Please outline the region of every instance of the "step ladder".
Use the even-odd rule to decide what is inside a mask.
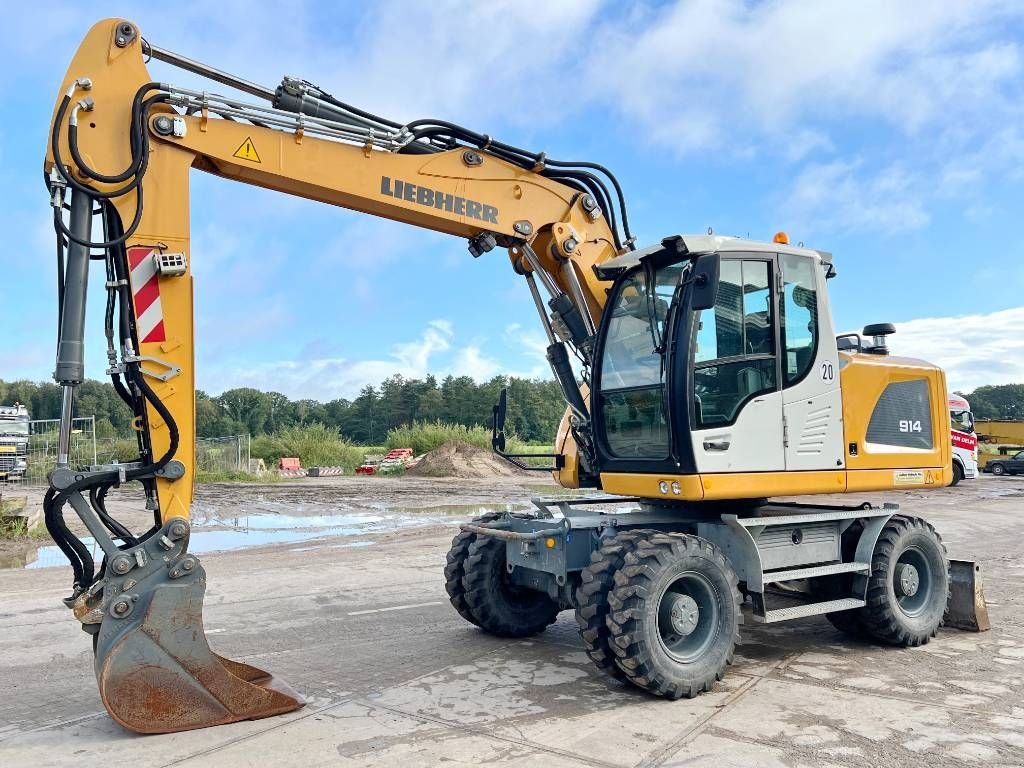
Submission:
[[[898,504],[886,504],[877,508],[824,507],[815,505],[781,504],[764,506],[757,517],[741,517],[731,514],[722,515],[720,521],[698,523],[698,535],[710,540],[722,548],[752,600],[751,619],[758,623],[772,623],[864,607],[873,551],[880,533],[891,517],[899,512]],[[833,576],[842,574],[864,577],[852,579],[851,594],[832,599],[770,609],[765,587]],[[863,523],[852,559],[843,559],[843,536],[857,520]]]

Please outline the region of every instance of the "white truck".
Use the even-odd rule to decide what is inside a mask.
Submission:
[[[0,482],[8,482],[22,480],[28,467],[29,423],[29,416],[26,406],[16,403],[12,406],[0,406]]]
[[[955,486],[963,479],[976,479],[978,475],[978,441],[975,432],[974,421],[969,402],[961,396],[951,394],[949,401],[953,463],[953,478],[951,485]]]

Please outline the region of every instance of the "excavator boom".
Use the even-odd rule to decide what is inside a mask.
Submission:
[[[189,176],[191,169],[465,238],[474,257],[498,247],[508,249],[514,271],[528,280],[550,340],[549,357],[576,407],[572,429],[586,445],[586,413],[564,346],[585,357],[606,294],[592,267],[626,250],[611,207],[619,204],[626,233],[625,208],[610,192],[595,164],[557,162],[441,121],[424,120],[402,125],[344,104],[309,82],[288,78],[273,91],[148,44],[134,23],[111,18],[92,27],[74,56],[55,106],[45,165],[58,239],[61,324],[55,377],[64,391],[60,455],[46,502],[47,527],[74,566],[74,593],[66,600],[95,639],[96,671],[103,702],[116,720],[139,732],[165,732],[276,714],[301,705],[301,698],[282,682],[257,669],[223,659],[210,651],[201,630],[205,571],[187,548],[195,464],[193,296],[189,223]],[[108,375],[136,418],[141,456],[128,464],[71,469],[67,448],[75,387],[84,379],[84,326],[90,251],[102,249],[106,266]],[[143,484],[154,527],[138,536],[109,516],[103,500],[111,487],[134,480]],[[153,81],[145,65],[152,56],[265,100],[259,103]],[[63,522],[66,504],[80,516],[104,551],[101,568]],[[578,452],[570,466],[555,465],[573,483],[581,472]],[[95,238],[90,227],[97,205],[102,214],[104,234]],[[537,276],[548,293],[551,319],[541,303]]]

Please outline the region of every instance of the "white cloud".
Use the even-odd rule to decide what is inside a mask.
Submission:
[[[897,332],[889,338],[889,345],[893,353],[927,360],[945,369],[949,389],[968,392],[982,385],[1024,382],[1024,336],[1019,332],[1024,325],[1024,306],[990,313],[917,319],[896,323]]]
[[[780,206],[803,232],[857,230],[890,233],[923,228],[930,222],[924,203],[924,181],[917,175],[896,164],[868,173],[862,173],[863,163],[859,160],[809,164],[798,174]]]
[[[452,369],[453,375],[468,376],[479,382],[485,381],[503,372],[503,366],[499,361],[483,354],[478,346],[470,345],[460,350],[456,356]]]
[[[290,359],[234,366],[212,363],[208,370],[200,370],[200,388],[215,393],[234,387],[248,386],[281,392],[293,398],[310,398],[327,401],[341,397],[352,398],[366,385],[375,386],[388,377],[398,373],[407,378],[421,378],[436,367],[437,356],[451,350],[454,333],[451,323],[446,320],[434,320],[429,322],[416,339],[393,344],[387,354],[381,358],[359,360],[337,357],[326,357],[299,361]],[[467,359],[472,362],[474,357],[471,353]],[[461,349],[456,359],[466,351]]]
[[[991,107],[1019,109],[1005,89],[1015,86],[1023,65],[1017,42],[1000,40],[1006,18],[1021,12],[1008,3],[922,0],[893,3],[885,0],[751,3],[740,0],[694,0],[637,12],[629,22],[609,21],[598,33],[589,66],[603,75],[591,80],[594,99],[611,101],[643,122],[657,141],[679,149],[720,148],[730,152],[738,137],[773,135],[782,139],[824,119],[850,116],[881,121],[912,134],[935,120],[946,120],[954,110],[962,124],[982,125],[991,119]]]

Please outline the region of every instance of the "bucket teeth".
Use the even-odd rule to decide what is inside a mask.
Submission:
[[[110,715],[126,728],[141,733],[162,733],[187,730],[281,714],[303,707],[305,700],[285,682],[258,668],[217,655],[210,650],[203,628],[202,609],[205,590],[205,571],[194,556],[185,554],[183,541],[180,556],[169,563],[151,560],[152,568],[132,570],[130,579],[107,578],[103,600],[104,614],[97,639],[95,667],[101,698]],[[175,568],[185,557],[193,563],[187,570]]]

